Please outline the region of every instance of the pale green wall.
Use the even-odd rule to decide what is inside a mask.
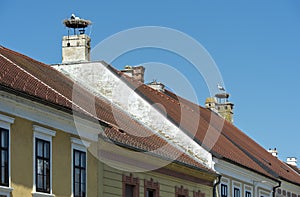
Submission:
[[[175,196],[175,186],[181,187],[181,184],[184,188],[189,190],[189,196],[193,196],[193,191],[199,191],[206,193],[206,197],[212,197],[212,187],[202,185],[192,182],[168,176],[163,174],[151,172],[147,172],[143,173],[133,173],[133,177],[138,177],[140,180],[140,197],[144,197],[144,179],[149,180],[152,178],[155,182],[159,181],[160,187],[160,197],[166,197]],[[104,179],[103,185],[104,191],[104,197],[118,197],[122,196],[122,175],[124,174],[129,175],[130,173],[117,170],[106,165],[104,165],[104,169],[103,173]]]

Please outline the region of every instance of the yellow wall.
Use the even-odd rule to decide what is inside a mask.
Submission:
[[[12,191],[12,196],[17,197],[21,196],[24,197],[31,196],[33,180],[33,135],[32,122],[16,117],[15,116],[15,122],[11,126],[11,132],[10,130],[11,138],[11,174],[12,188],[14,188],[13,193]]]
[[[72,174],[71,169],[71,142],[70,138],[75,136],[65,132],[52,128],[18,117],[14,117],[15,121],[11,127],[11,177],[12,183],[11,185],[13,189],[12,194],[13,197],[32,197],[33,179],[33,125],[38,125],[56,131],[56,135],[52,139],[52,188],[53,194],[57,197],[70,197],[71,195]],[[118,170],[100,162],[91,153],[87,152],[87,178],[87,193],[89,197],[122,196],[122,175],[124,174],[129,175],[129,173]],[[146,172],[144,173],[133,173],[133,175],[140,178],[140,197],[144,196],[144,179],[158,181],[160,185],[160,196],[163,197],[174,196],[175,192],[175,186],[183,186],[189,190],[189,196],[193,196],[193,191],[201,190],[201,192],[205,192],[207,197],[212,197],[212,187],[199,184],[159,173],[151,172]],[[97,144],[91,144],[91,149],[97,149]]]
[[[33,125],[38,125],[47,128],[47,127],[19,117],[14,117],[15,121],[11,127],[11,185],[13,189],[12,194],[13,197],[32,197],[33,179]],[[52,188],[53,194],[57,197],[71,197],[71,183],[72,179],[71,164],[71,144],[70,137],[75,137],[62,131],[57,130],[53,128],[49,128],[56,131],[56,135],[52,139]],[[93,157],[88,151],[87,153],[87,171],[88,175],[87,186],[88,196],[94,197],[97,196],[97,189],[98,185],[97,180],[97,176],[98,160]],[[12,117],[14,116],[8,115]]]

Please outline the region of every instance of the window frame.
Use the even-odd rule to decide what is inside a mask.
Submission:
[[[154,181],[152,178],[149,180],[144,179],[144,197],[147,197],[147,195],[146,195],[148,190],[153,190],[154,192],[154,197],[159,197],[159,193],[160,187],[159,182],[154,182]]]
[[[182,185],[180,187],[176,186],[175,187],[175,197],[188,197],[189,195],[189,191],[186,187],[185,189]]]
[[[193,191],[193,197],[205,197],[206,195],[207,194],[203,192],[203,193],[199,190],[197,191]]]
[[[228,197],[229,196],[229,192],[228,188],[229,188],[227,184],[221,183],[220,186],[220,197]],[[223,195],[223,191],[222,193],[223,189],[223,185],[225,189],[226,187],[226,195]]]
[[[14,123],[15,119],[15,118],[1,114],[0,115],[0,128],[7,130],[8,130],[8,184],[7,186],[1,185],[0,186],[0,195],[5,195],[8,197],[10,197],[13,190],[13,189],[11,186],[11,125]]]
[[[70,138],[71,144],[71,196],[74,197],[74,187],[75,183],[74,176],[74,150],[82,152],[84,152],[86,157],[85,162],[85,181],[86,179],[85,186],[85,192],[86,190],[85,196],[88,196],[88,175],[87,177],[88,171],[88,158],[87,149],[90,145],[90,142],[73,137]]]
[[[42,197],[40,196],[47,197],[54,197],[54,195],[52,189],[52,177],[53,179],[52,172],[52,152],[53,154],[52,138],[56,135],[56,131],[45,128],[41,126],[35,125],[33,125],[33,132],[34,130],[33,139],[33,189],[32,193],[33,197]],[[40,139],[46,141],[48,141],[50,146],[49,150],[50,152],[50,181],[49,188],[50,186],[49,193],[41,192],[37,191],[36,186],[36,157],[36,139]]]
[[[244,193],[245,197],[247,197],[246,194],[247,192],[250,193],[251,197],[253,197],[253,187],[249,185],[244,184]]]
[[[139,197],[139,187],[140,183],[139,182],[139,178],[137,177],[133,177],[132,173],[131,172],[129,176],[125,175],[123,175],[122,180],[122,185],[123,183],[122,188],[123,188],[122,193],[122,197],[126,197],[126,185],[129,185],[134,186],[134,190],[133,197]]]
[[[9,130],[5,128],[0,127],[0,185],[5,187],[9,187],[10,184],[9,177],[10,176],[9,169],[10,162],[9,161],[10,153],[9,148],[10,150],[9,134]],[[2,158],[2,151],[3,151],[7,154],[5,158],[6,162],[6,166],[4,166],[5,170],[4,171],[4,180],[2,184]],[[7,138],[5,143],[7,144],[7,147],[2,146],[2,133],[5,133]]]
[[[233,190],[233,197],[237,197],[241,197],[241,189],[239,187],[235,187],[234,185]],[[236,196],[236,191],[238,191],[238,195]]]
[[[36,187],[36,191],[41,193],[45,193],[49,194],[51,189],[50,184],[51,176],[51,172],[50,170],[52,166],[51,162],[51,158],[50,154],[51,150],[51,146],[50,141],[44,140],[39,138],[35,138],[35,149],[36,153],[35,154],[35,173]],[[38,160],[42,160],[44,164],[45,161],[49,163],[49,177],[46,176],[48,175],[46,174],[44,174],[44,169],[42,174],[43,178],[45,176],[48,178],[46,180],[47,181],[49,181],[49,191],[37,187],[38,177],[40,175],[37,171],[38,164]],[[43,156],[38,156],[38,143],[42,143],[42,151]],[[49,152],[48,154],[49,158],[48,158],[43,154],[45,153],[44,151],[45,145],[49,145]],[[43,182],[43,188],[46,184],[47,186],[47,183],[44,183],[44,179]]]
[[[84,187],[85,187],[84,189],[85,193],[84,196],[80,196],[82,197],[86,197],[86,190],[87,192],[86,181],[87,177],[86,172],[86,166],[87,168],[86,163],[87,163],[86,160],[87,155],[86,152],[85,152],[77,149],[73,149],[73,162],[72,160],[73,166],[73,175],[72,173],[73,179],[73,195],[76,196],[74,195],[75,191],[75,183],[76,185],[75,179],[75,175],[76,169],[79,169],[80,171],[80,180],[82,176],[81,177],[82,170],[84,170],[84,174],[85,178]],[[76,166],[75,158],[76,152],[79,153],[80,161],[81,159],[81,158],[84,154],[85,159],[84,159],[85,161],[84,166],[81,166],[81,161],[79,165],[80,166]],[[83,185],[82,179],[79,183],[79,187],[80,193],[83,189],[81,187],[82,183]]]
[[[242,183],[234,180],[232,180],[231,191],[233,192],[231,193],[233,197],[241,197],[243,196],[242,189]],[[235,192],[236,188],[239,192],[239,196],[235,196]]]

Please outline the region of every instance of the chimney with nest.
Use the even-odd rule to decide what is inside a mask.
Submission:
[[[286,163],[293,166],[297,166],[297,158],[295,157],[287,157],[287,159]]]
[[[90,42],[91,40],[89,36],[85,34],[85,28],[91,25],[91,21],[80,18],[72,14],[72,15],[69,19],[65,19],[63,22],[65,26],[69,28],[68,30],[68,34],[67,36],[63,36],[62,43],[62,63],[86,62],[90,61]],[[71,29],[73,29],[73,34],[70,34]]]
[[[145,68],[142,66],[131,66],[127,65],[123,70],[120,71],[122,72],[128,76],[134,78],[134,79],[143,83],[144,83],[144,76]]]
[[[278,157],[278,152],[276,148],[273,149],[269,148],[268,152],[272,154],[273,156]]]

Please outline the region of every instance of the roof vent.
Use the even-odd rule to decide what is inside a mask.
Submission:
[[[273,149],[269,148],[268,152],[272,154],[273,156],[278,157],[278,152],[276,148]]]
[[[293,166],[297,166],[297,158],[295,157],[287,157],[287,159],[286,163]]]

